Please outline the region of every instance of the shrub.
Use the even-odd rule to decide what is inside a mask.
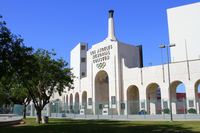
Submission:
[[[146,110],[142,110],[137,113],[139,114],[147,114],[147,111]]]
[[[163,110],[164,115],[165,114],[169,114],[170,113],[170,109],[166,108],[164,109]]]
[[[196,109],[192,108],[191,107],[188,111],[188,113],[195,114],[197,113]]]

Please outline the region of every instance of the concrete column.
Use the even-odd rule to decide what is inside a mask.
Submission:
[[[196,103],[195,101],[196,105],[197,114],[200,114],[200,103],[199,99],[196,99]]]
[[[140,99],[140,110],[139,108],[140,112],[142,110],[148,111],[147,108],[147,100],[145,99]]]
[[[156,105],[154,101],[152,102],[151,100],[150,105],[150,114],[156,114]]]
[[[177,113],[176,108],[176,102],[174,100],[172,103],[171,101],[172,107],[172,114],[176,114]]]
[[[128,101],[126,99],[125,104],[124,114],[127,115],[128,115],[129,111],[128,113]]]
[[[144,86],[140,85],[140,87],[138,84],[139,98],[139,111],[143,110],[147,111],[147,106],[146,93],[146,88]],[[144,108],[143,106],[144,104]],[[143,105],[142,106],[142,104],[143,104]]]
[[[109,10],[109,14],[108,25],[108,37],[107,38],[111,40],[116,40],[114,26],[114,19],[113,18],[114,10]]]
[[[124,115],[127,115],[128,113],[128,107],[127,94],[127,88],[124,88],[124,105],[125,103]]]
[[[197,101],[197,100],[195,92],[194,83],[192,81],[188,81],[185,85],[186,89],[186,95],[187,103],[186,101],[187,105],[187,110],[191,108],[196,109],[196,111],[199,111],[198,107],[197,109],[198,105],[197,103],[196,105]]]
[[[170,93],[171,97],[172,110],[172,114],[177,114],[177,110],[176,101],[177,103],[176,94],[176,89],[171,89]],[[169,102],[169,104],[170,104],[170,103]]]
[[[161,93],[161,105],[162,109],[166,109],[167,108],[171,110],[170,107],[170,105],[169,100],[170,102],[169,97],[169,87],[167,82],[163,84],[159,84]],[[166,103],[168,105],[163,105]],[[173,108],[172,106],[172,110],[175,110]]]

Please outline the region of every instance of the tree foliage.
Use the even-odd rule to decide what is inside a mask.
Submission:
[[[21,74],[25,71],[23,70],[26,65],[28,60],[27,59],[31,57],[32,53],[32,48],[24,46],[23,39],[19,36],[12,34],[10,30],[6,27],[6,25],[5,21],[1,20],[0,21],[0,94],[1,102],[0,104],[9,104],[16,101],[16,99],[18,99],[17,102],[19,102],[19,96],[21,99],[25,97],[27,97],[27,93],[22,94],[24,95],[19,95],[23,93],[19,93],[17,94],[13,92],[13,90],[14,92],[16,87],[18,90],[20,85],[22,88]],[[14,98],[14,94],[16,94],[17,98]],[[12,99],[15,99],[15,101],[12,101]],[[21,102],[25,100],[20,100]],[[18,91],[21,92],[22,90]]]
[[[6,23],[4,21],[0,21],[0,97],[1,101],[0,104],[9,104],[12,102],[21,104],[25,106],[32,100],[36,109],[38,118],[39,124],[41,120],[41,112],[45,105],[49,103],[51,96],[55,93],[59,93],[60,96],[66,87],[70,88],[73,82],[71,73],[69,68],[67,68],[67,63],[62,59],[55,59],[55,53],[40,49],[35,52],[33,50],[31,47],[26,47],[23,42],[22,38],[11,33],[9,29],[6,27]]]
[[[66,87],[70,88],[73,81],[71,77],[71,72],[69,68],[67,68],[67,63],[62,59],[57,59],[53,58],[55,55],[55,53],[40,49],[34,53],[35,59],[34,65],[35,67],[35,73],[30,80],[28,80],[26,89],[27,88],[30,95],[37,111],[38,121],[39,123],[41,120],[41,112],[45,105],[49,103],[51,96],[55,93],[59,93],[60,96]]]

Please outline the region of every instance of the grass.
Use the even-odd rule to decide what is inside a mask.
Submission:
[[[176,122],[169,122],[163,121],[159,122],[155,121],[133,122],[121,121],[117,121],[95,120],[81,120],[59,119],[50,119],[50,120],[49,124],[39,124],[35,123],[35,119],[26,119],[25,122],[26,124],[19,125],[15,126],[5,127],[0,127],[0,133],[132,133],[130,132],[137,133],[159,133],[157,132],[166,133],[200,133],[200,121],[188,121],[182,122],[184,121]]]

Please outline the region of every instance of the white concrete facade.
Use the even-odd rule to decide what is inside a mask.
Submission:
[[[167,11],[168,19],[169,33],[170,43],[175,43],[176,45],[176,47],[172,48],[171,51],[171,61],[173,62],[189,60],[200,59],[200,49],[198,48],[200,44],[200,18],[199,16],[200,12],[200,2],[192,4],[178,7],[168,9]]]
[[[190,58],[187,61],[177,62],[170,63],[170,76],[171,80],[169,88],[168,75],[168,69],[167,64],[148,67],[143,67],[142,60],[141,47],[126,44],[118,41],[115,36],[114,31],[113,11],[109,11],[108,29],[108,37],[103,41],[94,45],[87,51],[87,44],[83,43],[78,44],[71,52],[71,67],[76,78],[74,80],[74,89],[66,92],[63,97],[67,105],[76,112],[79,113],[82,108],[89,114],[98,114],[96,113],[105,114],[104,110],[108,110],[107,115],[111,110],[113,114],[123,115],[128,114],[138,114],[141,110],[145,110],[150,114],[161,114],[163,109],[170,109],[169,97],[171,97],[172,111],[173,115],[178,113],[176,100],[176,89],[179,84],[184,83],[186,95],[185,103],[187,110],[191,108],[195,109],[198,114],[200,110],[199,107],[200,101],[198,95],[198,86],[200,83],[200,59],[193,60],[189,60]],[[195,49],[189,47],[195,47],[196,51],[200,51],[200,47],[195,45],[188,45],[188,49]],[[176,60],[179,60],[179,55],[176,55],[176,50],[172,51],[173,57],[178,56]],[[81,57],[87,58],[85,64],[81,64]],[[86,50],[81,51],[80,46],[86,45]],[[171,33],[170,38],[172,42],[173,35]],[[85,76],[81,75],[81,72],[85,72]],[[172,33],[176,28],[172,31],[173,25],[170,29]]]

